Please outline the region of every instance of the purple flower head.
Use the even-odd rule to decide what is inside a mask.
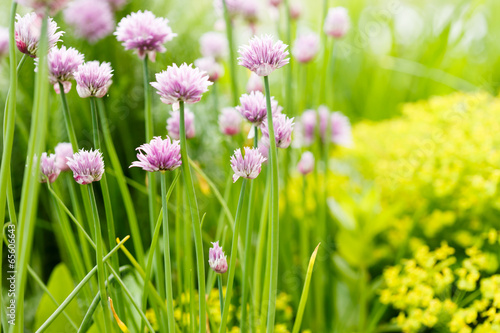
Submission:
[[[102,98],[107,93],[112,81],[113,71],[109,63],[105,62],[100,64],[98,61],[88,61],[78,67],[78,69],[74,76],[77,83],[77,92],[81,98],[94,97]]]
[[[15,33],[15,37],[16,45],[19,51],[33,58],[37,56],[41,31],[42,18],[36,14],[32,12],[21,17],[19,14],[16,14]],[[50,17],[48,20],[48,40],[49,50],[59,41],[64,32],[61,31],[57,32],[59,28],[56,23]]]
[[[291,142],[291,137],[293,129],[294,124],[293,122],[294,118],[289,118],[284,114],[280,114],[273,117],[273,122],[274,132],[276,143],[277,148],[288,148]],[[261,128],[262,134],[263,134],[262,141],[269,147],[269,136],[268,123],[266,120]]]
[[[149,144],[144,144],[135,149],[140,152],[136,155],[139,161],[134,161],[130,167],[141,167],[143,170],[152,172],[159,171],[172,171],[182,165],[181,158],[179,141],[173,141],[172,143],[168,136],[164,140],[160,137],[154,137]]]
[[[99,0],[77,0],[70,3],[68,7],[64,11],[64,18],[67,24],[73,27],[76,36],[86,39],[91,43],[94,43],[111,34],[115,27],[114,14],[110,5],[107,1]]]
[[[99,150],[92,150],[88,151],[81,149],[80,151],[74,154],[72,158],[67,158],[68,162],[66,163],[73,172],[73,176],[76,182],[81,185],[91,184],[93,182],[100,180],[104,172],[104,163],[103,159],[102,154]]]
[[[265,144],[261,139],[258,144],[258,149],[262,156],[266,159],[266,164],[269,157],[269,146]]]
[[[65,46],[61,46],[61,48],[55,47],[51,49],[48,55],[49,81],[54,87],[55,92],[60,94],[59,83],[60,81],[63,85],[65,94],[69,92],[71,88],[71,82],[74,78],[74,74],[78,68],[83,62],[84,56],[73,48],[66,48]],[[38,59],[35,59],[37,66],[34,71],[37,71],[38,63]]]
[[[351,125],[348,117],[347,117],[340,112],[333,112],[330,117],[331,127],[331,141],[337,145],[347,147],[351,147],[353,144],[352,138]]]
[[[259,10],[257,1],[242,1],[240,8],[240,12],[244,20],[250,24],[253,27],[258,20],[258,12]]]
[[[222,109],[221,113],[219,116],[219,126],[222,133],[226,135],[232,136],[240,133],[241,129],[242,116],[235,108],[227,107]]]
[[[302,155],[300,160],[298,163],[297,167],[300,173],[304,175],[308,174],[314,170],[315,160],[314,155],[309,151],[305,151]]]
[[[62,171],[66,171],[70,169],[68,165],[67,166],[68,158],[74,157],[73,156],[74,152],[71,143],[64,142],[60,142],[55,148],[56,163],[58,168]]]
[[[219,15],[223,15],[224,11],[224,7],[223,1],[225,1],[226,6],[230,17],[234,19],[234,17],[240,13],[242,4],[245,0],[218,0],[214,0],[214,6],[216,11]]]
[[[44,14],[48,11],[52,16],[64,7],[69,0],[17,0],[18,3],[26,7],[30,7],[34,9],[38,14]]]
[[[220,59],[226,56],[228,52],[228,45],[226,37],[222,33],[218,32],[207,32],[201,36],[199,41],[200,43],[200,50],[203,57],[212,57],[216,59]]]
[[[274,7],[278,7],[280,4],[281,6],[282,0],[269,0],[269,4]]]
[[[319,50],[320,41],[318,35],[314,33],[308,33],[297,38],[294,44],[292,51],[293,56],[301,63],[306,63],[310,61],[315,57]]]
[[[325,19],[324,27],[324,31],[326,34],[335,38],[342,38],[348,31],[350,27],[350,20],[348,12],[346,8],[342,7],[333,7],[335,8],[330,8]]]
[[[224,69],[222,65],[217,62],[216,62],[215,58],[211,57],[204,57],[198,59],[194,61],[195,66],[199,68],[200,70],[205,71],[208,75],[210,81],[212,82],[216,82],[224,73]]]
[[[178,140],[180,137],[180,110],[170,111],[171,116],[167,120],[167,130],[169,135],[174,139]],[[184,118],[186,133],[186,138],[189,139],[193,138],[195,135],[195,116],[188,108],[184,108]]]
[[[249,45],[242,45],[238,51],[241,56],[238,59],[241,66],[245,67],[260,76],[268,76],[275,70],[289,63],[289,58],[286,58],[290,52],[286,51],[287,46],[281,41],[274,43],[272,35],[264,35],[260,37],[255,36],[249,41]]]
[[[300,3],[298,2],[294,2],[290,4],[290,7],[289,11],[291,19],[296,20],[298,20],[300,17],[302,13],[302,7]]]
[[[305,110],[301,117],[301,126],[303,133],[304,144],[308,146],[314,141],[315,136],[315,132],[317,120],[317,112],[314,110]]]
[[[0,27],[0,59],[4,58],[3,57],[8,55],[9,49],[9,32],[8,28],[4,27]]]
[[[234,172],[233,179],[233,183],[237,181],[241,177],[249,179],[255,179],[259,175],[261,171],[261,167],[262,163],[266,161],[266,158],[260,153],[259,149],[255,148],[244,147],[245,156],[243,157],[240,149],[235,150],[233,156],[231,156],[231,166]]]
[[[240,106],[237,106],[236,109],[244,117],[250,122],[257,126],[261,125],[267,117],[267,113],[266,100],[265,96],[259,91],[253,91],[248,94],[243,94],[240,98]],[[274,100],[274,97],[271,97],[271,104],[272,114],[276,115],[282,112],[282,107],[278,105],[278,102]]]
[[[209,81],[207,73],[184,63],[179,67],[175,64],[172,66],[168,66],[167,70],[156,74],[156,82],[151,82],[151,85],[158,90],[157,92],[161,97],[161,101],[166,104],[173,104],[182,101],[188,104],[196,103],[200,101],[203,93],[208,91],[208,86],[212,85],[213,83]]]
[[[222,274],[226,272],[228,268],[227,259],[227,258],[219,244],[218,240],[217,242],[213,242],[213,247],[209,249],[209,265],[212,270],[213,270],[217,273]]]
[[[262,78],[256,74],[252,72],[251,73],[246,88],[247,92],[250,93],[253,91],[259,91],[263,93],[264,91],[264,87]]]
[[[126,50],[135,50],[141,60],[147,55],[154,63],[156,56],[156,52],[161,53],[166,51],[164,44],[178,35],[174,33],[168,24],[168,19],[157,17],[151,12],[146,10],[144,12],[140,11],[128,15],[120,21],[115,33],[117,40],[120,41]]]
[[[40,181],[44,184],[47,180],[51,183],[53,183],[58,177],[61,171],[57,166],[56,159],[56,155],[54,154],[47,155],[47,154],[48,153],[44,152],[41,157],[40,164],[41,173],[41,177]]]

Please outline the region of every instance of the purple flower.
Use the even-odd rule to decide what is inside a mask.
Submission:
[[[50,51],[48,55],[49,81],[54,87],[55,92],[60,94],[59,83],[60,81],[63,85],[65,94],[69,92],[71,88],[71,82],[74,78],[74,74],[78,68],[83,62],[84,56],[73,48],[66,48],[65,46],[61,46],[61,48],[54,47]],[[36,63],[38,67],[38,59],[35,59]],[[37,71],[37,66],[34,70]]]
[[[37,13],[44,14],[48,11],[52,15],[53,15],[63,8],[66,4],[68,0],[17,0],[18,3],[26,7],[30,7],[34,9]]]
[[[167,70],[156,74],[156,78],[157,82],[151,82],[151,85],[159,91],[157,92],[161,97],[161,101],[166,104],[173,104],[182,101],[188,104],[196,103],[200,101],[203,93],[208,91],[208,86],[212,85],[213,83],[209,81],[208,74],[185,63],[179,67],[175,64],[172,66],[168,66]]]
[[[159,171],[172,171],[182,165],[181,158],[179,141],[173,141],[172,143],[168,136],[163,141],[161,137],[154,137],[149,144],[144,144],[135,149],[139,151],[137,155],[138,161],[134,161],[130,167],[141,167],[143,170],[152,172]]]
[[[4,27],[0,27],[0,59],[8,55],[9,49],[9,32],[8,28]]]
[[[245,156],[243,157],[240,149],[235,150],[233,156],[231,156],[231,166],[234,172],[233,179],[233,183],[237,181],[241,177],[249,179],[254,179],[260,174],[261,170],[261,165],[267,159],[260,153],[259,149],[255,148],[244,147]]]
[[[102,154],[99,150],[92,150],[88,151],[81,149],[80,151],[74,154],[72,158],[67,158],[68,162],[67,163],[68,167],[73,171],[73,176],[76,182],[81,185],[91,184],[93,182],[100,180],[104,172],[104,164]]]
[[[314,33],[310,33],[301,36],[297,38],[294,44],[292,51],[293,56],[301,63],[306,63],[310,61],[315,57],[319,50],[319,45],[320,41],[318,35]]]
[[[294,124],[293,122],[294,118],[289,118],[284,114],[280,114],[273,117],[273,122],[274,132],[276,143],[277,148],[288,148],[291,142],[291,137],[293,129]],[[261,128],[262,133],[263,135],[262,139],[263,143],[269,146],[269,136],[268,123],[266,120]]]
[[[164,44],[178,35],[174,33],[168,24],[168,19],[156,17],[152,12],[145,10],[144,12],[140,11],[128,15],[120,21],[115,33],[118,41],[120,41],[126,50],[135,50],[141,60],[147,55],[154,63],[156,56],[156,52],[161,53],[166,51]]]
[[[69,170],[69,166],[67,165],[68,159],[69,158],[73,157],[74,152],[71,143],[64,142],[60,142],[55,148],[56,163],[58,168],[62,171],[66,171]]]
[[[250,93],[253,91],[259,91],[263,93],[264,91],[264,87],[262,78],[256,74],[252,72],[251,73],[246,88],[247,92]]]
[[[266,100],[265,96],[259,91],[253,91],[248,94],[243,94],[240,98],[240,106],[236,106],[236,110],[240,112],[242,116],[246,118],[250,122],[259,127],[267,117],[267,113]],[[282,107],[278,105],[278,102],[274,100],[274,97],[271,97],[271,104],[272,114],[276,115],[282,112]]]
[[[337,145],[347,147],[351,147],[353,144],[352,138],[351,125],[348,117],[347,117],[340,112],[333,112],[330,117],[331,127],[331,141]]]
[[[223,108],[219,117],[219,126],[222,133],[226,135],[232,136],[240,133],[241,129],[242,116],[236,109],[231,107],[226,107],[228,108]]]
[[[84,38],[90,42],[94,43],[103,38],[109,35],[113,32],[115,25],[114,14],[111,7],[107,1],[97,0],[77,0],[70,3],[68,7],[64,11],[64,18],[67,24],[73,27],[75,31],[75,35],[79,37]]]
[[[222,15],[223,13],[224,6],[223,1],[225,1],[226,5],[229,15],[233,18],[238,14],[239,14],[241,9],[242,3],[246,0],[214,0],[214,6],[218,14]]]
[[[227,259],[227,258],[219,244],[218,240],[217,242],[213,242],[213,247],[209,249],[209,265],[213,271],[214,270],[217,273],[222,274],[226,272],[228,268]]]
[[[41,177],[40,181],[44,184],[47,180],[51,183],[53,183],[58,177],[61,171],[57,166],[56,159],[56,155],[54,154],[47,155],[47,154],[48,153],[44,152],[41,157],[40,164],[41,173]]]
[[[216,32],[207,32],[201,36],[199,41],[200,45],[200,50],[203,57],[212,57],[216,59],[220,59],[226,56],[228,52],[228,45],[226,37],[222,33]]]
[[[170,111],[171,117],[167,119],[167,130],[169,135],[173,138],[177,140],[180,138],[180,110],[176,110],[171,112]],[[184,120],[186,132],[186,138],[189,139],[195,137],[195,126],[194,122],[195,118],[194,114],[186,107],[184,110]]]
[[[210,82],[216,82],[224,73],[224,69],[222,65],[217,62],[216,62],[215,58],[211,57],[205,57],[197,59],[194,63],[197,68],[201,69],[200,70],[204,71],[208,74]]]
[[[102,98],[107,93],[112,81],[113,71],[109,63],[104,62],[100,64],[98,61],[89,61],[79,66],[77,71],[74,75],[77,85],[77,92],[81,98],[94,97]]]
[[[300,173],[304,175],[308,174],[314,170],[315,160],[314,155],[309,151],[305,151],[302,155],[300,160],[298,163],[297,167]]]
[[[254,1],[242,1],[240,8],[240,12],[243,18],[246,22],[250,24],[251,27],[253,32],[255,32],[255,24],[258,20],[258,2]]]
[[[335,38],[342,38],[348,31],[350,27],[350,20],[348,12],[346,8],[342,7],[333,7],[335,8],[330,8],[325,19],[324,28],[324,32],[329,35]]]
[[[287,46],[281,41],[274,43],[273,41],[273,37],[269,35],[264,35],[260,37],[255,36],[249,41],[249,45],[241,46],[238,51],[241,55],[238,59],[241,66],[245,67],[260,76],[267,76],[277,69],[280,68],[289,63],[288,52],[286,50]]]
[[[21,52],[35,58],[38,51],[41,29],[42,20],[40,16],[32,12],[21,17],[19,14],[16,14],[15,33],[15,37],[16,45],[20,52]],[[59,28],[52,18],[48,18],[48,40],[49,50],[59,41],[64,32],[61,31],[57,32]]]
[[[303,133],[304,144],[308,146],[309,145],[314,141],[315,136],[315,132],[317,120],[317,112],[314,110],[308,110],[304,111],[301,117],[301,126]]]
[[[296,2],[290,4],[290,8],[289,11],[291,19],[296,20],[298,20],[300,17],[302,13],[302,7],[300,3]]]

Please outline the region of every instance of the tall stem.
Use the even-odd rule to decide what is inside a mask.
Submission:
[[[63,84],[59,81],[59,86],[61,99],[63,107],[63,113],[66,126],[69,138],[74,152],[78,151],[78,143],[76,135],[74,129],[70,113],[69,112],[69,108],[67,103],[66,94],[65,95]]]
[[[219,300],[220,306],[221,320],[222,322],[224,304],[223,287],[222,275],[221,274],[217,274],[218,285],[219,293]]]
[[[235,224],[233,234],[232,244],[231,249],[231,254],[229,266],[229,271],[226,289],[226,296],[224,302],[224,308],[220,326],[219,333],[225,333],[228,314],[231,303],[232,291],[234,279],[236,268],[237,248],[239,235],[239,228],[241,217],[241,212],[244,200],[246,187],[248,181],[245,177],[243,180],[238,203],[235,219]]]
[[[247,225],[246,223],[245,238],[244,247],[245,249],[244,258],[242,286],[241,311],[241,315],[240,328],[242,333],[246,332],[248,327],[246,323],[247,309],[246,305],[247,301],[249,284],[251,273],[249,272],[250,264],[251,242],[253,229],[253,225],[254,219],[251,218],[253,194],[254,190],[254,181],[250,185],[250,189],[248,202]],[[258,128],[254,125],[254,147],[257,148],[258,146]],[[252,311],[250,308],[249,314],[252,315]],[[251,323],[251,317],[250,320]]]
[[[233,101],[233,105],[238,105],[238,98],[237,77],[235,59],[236,59],[234,50],[233,33],[232,28],[233,28],[231,19],[230,14],[227,7],[226,0],[223,0],[224,18],[225,18],[226,32],[228,42],[229,50],[229,60],[230,68],[231,84]]]
[[[89,198],[91,202],[92,207],[93,217],[92,223],[94,224],[94,241],[96,244],[96,256],[98,279],[99,288],[102,300],[106,300],[108,299],[105,282],[106,281],[105,276],[103,261],[103,249],[101,229],[99,216],[92,183],[87,186]],[[105,325],[105,332],[111,332],[111,324],[107,302],[101,300],[101,306],[102,306]]]
[[[273,124],[269,83],[268,78],[266,75],[264,78],[266,97],[267,114],[270,148],[269,152],[271,171],[271,203],[270,201],[272,221],[271,222],[272,229],[271,230],[272,243],[271,252],[271,263],[269,299],[267,330],[268,333],[272,333],[274,331],[274,327],[276,307],[276,302],[278,275],[279,232],[279,208],[278,167],[278,158]]]
[[[19,226],[17,230],[17,265],[16,288],[17,311],[16,324],[14,330],[17,332],[23,332],[24,328],[24,296],[27,277],[27,267],[30,260],[35,225],[34,221],[38,205],[38,193],[40,184],[39,179],[39,158],[45,145],[45,141],[48,115],[48,91],[49,83],[47,79],[48,73],[47,55],[48,51],[48,19],[46,14],[42,19],[39,48],[37,54],[39,58],[39,66],[36,75],[35,93],[30,132],[26,165],[21,196],[19,219]],[[14,119],[11,119],[12,123],[8,125],[8,130],[13,132]],[[1,201],[2,211],[4,211],[4,196]],[[0,213],[3,222],[4,212]],[[12,100],[12,108],[16,100]],[[10,96],[15,96],[14,90]],[[10,161],[10,156],[5,162]],[[15,57],[11,59],[15,62]],[[14,49],[13,44],[11,49]]]
[[[168,323],[168,331],[172,333],[175,332],[174,309],[173,299],[172,284],[172,276],[171,263],[170,252],[169,233],[168,218],[167,195],[167,177],[166,173],[162,173],[161,178],[161,189],[163,212],[163,230],[164,252],[165,275],[166,291],[167,309]]]
[[[199,311],[200,333],[205,333],[206,329],[206,311],[205,288],[205,264],[204,260],[202,236],[201,227],[197,203],[189,162],[186,139],[185,126],[184,101],[179,101],[180,113],[180,136],[181,148],[182,170],[187,197],[190,208],[194,234],[197,266],[199,302]]]

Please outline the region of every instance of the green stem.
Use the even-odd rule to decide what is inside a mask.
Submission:
[[[185,126],[184,101],[179,101],[180,111],[180,136],[181,148],[182,170],[186,192],[190,208],[194,234],[197,266],[198,280],[199,304],[199,310],[200,332],[205,333],[206,329],[205,325],[206,319],[205,281],[205,266],[203,250],[201,227],[194,187],[188,158]]]
[[[229,54],[230,73],[231,79],[231,85],[233,101],[233,105],[238,105],[238,97],[237,78],[236,67],[235,58],[236,60],[234,49],[233,33],[232,29],[233,27],[229,12],[227,8],[226,0],[223,0],[224,16],[225,20],[227,40],[228,40]]]
[[[98,261],[98,265],[94,266],[92,269],[81,281],[66,298],[56,310],[42,325],[35,333],[40,333],[45,331],[52,323],[71,302],[79,292],[91,278],[95,274],[98,269],[99,262],[102,264],[106,262],[129,238],[129,235],[122,240],[105,256]]]
[[[221,320],[222,322],[223,314],[224,305],[223,286],[222,276],[221,274],[217,274],[218,285],[219,293],[220,310],[221,314]]]
[[[62,82],[58,82],[59,86],[61,99],[63,108],[63,113],[69,138],[72,145],[73,151],[76,152],[79,150],[77,138],[74,129],[69,109],[67,102],[66,96]]]
[[[168,325],[168,332],[175,332],[174,312],[174,308],[172,286],[172,274],[171,265],[169,236],[168,215],[168,209],[167,204],[168,200],[167,195],[167,176],[165,172],[161,176],[161,192],[162,196],[163,216],[163,231],[164,251],[165,279],[166,289]]]
[[[276,306],[276,302],[278,275],[278,263],[279,241],[279,205],[278,170],[278,159],[274,131],[272,115],[269,84],[268,78],[266,75],[264,79],[266,95],[266,99],[267,113],[270,148],[269,152],[271,171],[271,200],[270,204],[271,210],[271,236],[272,240],[271,255],[270,287],[269,292],[269,300],[267,328],[267,333],[273,333],[274,329]]]
[[[26,166],[24,174],[20,205],[19,221],[20,225],[17,231],[17,260],[16,293],[17,309],[16,324],[14,330],[19,333],[24,331],[24,298],[27,279],[27,267],[31,257],[32,241],[34,233],[35,225],[34,221],[38,206],[39,178],[39,158],[45,145],[45,139],[47,127],[48,111],[48,91],[49,83],[47,79],[48,73],[47,55],[48,51],[48,20],[47,15],[43,15],[38,53],[39,61],[38,72],[36,73],[34,102],[32,115],[27,157]],[[4,214],[5,190],[2,189],[2,198],[0,198],[2,208],[0,214],[3,223]],[[11,119],[12,123],[7,125],[7,130],[13,131],[14,119]],[[10,161],[10,154],[8,154],[8,159],[1,161],[6,163]],[[16,103],[13,98],[11,108]],[[15,96],[14,89],[10,97]],[[10,59],[15,63],[15,57]],[[7,140],[11,139],[8,134]],[[14,49],[13,44],[11,49]]]
[[[246,187],[248,181],[245,177],[243,180],[236,212],[235,223],[232,242],[231,250],[231,254],[229,266],[229,271],[226,289],[226,294],[224,303],[223,312],[219,333],[226,333],[226,325],[227,319],[229,312],[229,308],[231,304],[232,291],[234,279],[236,268],[236,263],[239,233],[240,228],[239,228],[241,217],[241,213],[244,200]]]
[[[242,287],[241,310],[240,328],[242,333],[247,332],[248,328],[246,324],[247,311],[247,307],[246,305],[249,292],[248,291],[251,273],[250,272],[250,265],[251,243],[254,221],[251,216],[252,209],[252,205],[254,189],[254,182],[250,182],[250,187],[247,212],[247,221],[245,233],[244,252],[244,260],[242,278]],[[258,128],[254,125],[254,147],[257,148],[258,146]],[[252,314],[251,308],[249,314]],[[251,318],[249,320],[251,323]]]
[[[105,283],[106,279],[105,278],[104,265],[102,260],[103,252],[103,247],[99,215],[98,214],[96,202],[92,183],[87,186],[90,201],[92,206],[93,218],[92,222],[94,225],[94,239],[96,246],[96,259],[97,265],[98,281],[101,298],[107,300],[107,293]],[[111,328],[110,313],[106,302],[101,302],[101,306],[102,306],[105,325],[105,332],[112,332]]]

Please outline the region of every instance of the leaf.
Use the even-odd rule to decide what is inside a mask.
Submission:
[[[321,243],[319,243],[312,254],[309,262],[305,280],[304,285],[299,304],[296,320],[295,320],[292,333],[298,333],[300,329],[302,320],[306,305],[307,301],[312,274],[315,261],[319,247]]]
[[[357,224],[355,219],[352,215],[348,214],[336,200],[332,197],[331,197],[327,199],[327,204],[332,215],[341,225],[344,229],[349,230],[353,230],[356,228]]]
[[[59,303],[62,303],[75,287],[70,273],[65,264],[61,263],[55,267],[49,279],[47,287],[50,292]],[[56,306],[46,293],[41,298],[35,317],[35,323],[34,327],[38,328],[44,323],[57,308]],[[46,332],[76,332],[67,319],[63,316],[58,316],[47,329]],[[72,302],[69,303],[65,310],[68,315],[74,322],[79,323],[83,317],[78,305],[76,297]]]

